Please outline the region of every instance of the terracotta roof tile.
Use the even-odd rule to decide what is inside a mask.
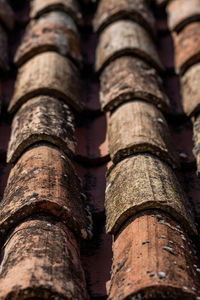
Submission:
[[[148,8],[147,1],[145,0],[137,0],[133,1],[129,0],[101,0],[98,6],[94,21],[94,27],[95,31],[101,31],[109,24],[117,20],[124,19],[130,19],[140,24],[149,31],[155,36],[155,29],[154,25],[155,21],[151,12]]]
[[[0,3],[0,21],[4,24],[7,29],[12,30],[14,26],[14,14],[12,9],[10,5],[9,5],[7,0],[1,0]]]
[[[187,70],[181,79],[182,96],[182,100],[184,111],[188,116],[190,116],[194,114],[200,110],[200,92],[199,90],[200,82],[199,78],[200,74],[200,63],[196,63],[198,64],[195,64]]]
[[[196,230],[187,207],[187,202],[186,197],[174,173],[170,167],[159,159],[148,154],[140,154],[123,160],[112,169],[107,179],[106,198],[105,206],[106,206],[107,223],[106,227],[108,233],[116,233],[126,220],[140,211],[143,211],[147,209],[159,209],[169,213],[182,223],[188,230],[189,227],[192,233],[196,232]]]
[[[9,145],[7,155],[7,159],[8,163],[12,163],[31,145],[37,142],[42,141],[46,141],[56,145],[62,149],[66,154],[70,154],[75,153],[75,149],[76,143],[74,136],[74,120],[73,115],[67,105],[56,99],[48,96],[40,96],[30,100],[21,107],[15,115],[12,125],[12,131]]]
[[[82,16],[79,9],[79,2],[76,0],[32,0],[31,5],[31,10],[30,14],[32,18],[37,18],[46,13],[52,11],[63,11],[73,18],[76,23],[80,25],[83,21],[82,20]]]
[[[9,70],[8,55],[8,41],[7,34],[4,28],[3,28],[0,23],[0,69],[4,72],[5,72]]]
[[[82,109],[80,90],[80,85],[79,74],[77,69],[75,65],[68,59],[63,57],[55,52],[45,52],[34,57],[27,62],[20,68],[15,86],[15,91],[10,103],[9,107],[9,111],[12,112],[16,110],[19,106],[29,99],[35,96],[41,95],[45,95],[54,96],[62,99],[79,111]]]
[[[179,31],[186,25],[191,22],[195,21],[200,20],[200,4],[199,0],[189,0],[191,1],[185,0],[171,0],[167,6],[168,19],[168,23],[170,30],[174,31]]]
[[[151,67],[141,59],[136,57],[127,56],[123,56],[116,59],[106,66],[102,73],[100,77],[101,87],[100,94],[100,98],[101,104],[103,109],[107,110],[111,110],[118,105],[130,100],[135,99],[141,99],[154,104],[159,108],[164,111],[169,112],[171,109],[168,98],[165,94],[162,87],[162,81],[155,69]]]
[[[59,53],[64,56],[71,58],[72,60],[80,65],[82,59],[80,51],[79,39],[79,35],[75,24],[72,18],[64,13],[59,11],[47,13],[36,20],[33,20],[27,28],[26,32],[23,38],[23,40],[15,56],[15,62],[17,65],[21,65],[34,56],[42,52],[51,51],[55,51]]]
[[[174,167],[179,164],[179,158],[172,143],[167,123],[161,112],[153,105],[139,100],[136,100],[132,102],[128,102],[122,105],[116,110],[113,113],[110,118],[110,125],[108,129],[109,139],[109,145],[111,158],[115,164],[124,158],[135,153],[148,152],[154,154],[170,164]]]
[[[175,55],[176,67],[176,71],[179,73],[183,74],[186,70],[189,67],[195,63],[199,62],[200,60],[200,42],[199,44],[200,36],[200,22],[195,22],[188,25],[178,34],[174,34]]]
[[[113,23],[107,26],[101,34],[99,40],[96,52],[96,71],[100,71],[111,61],[115,58],[124,55],[134,55],[138,56],[142,58],[160,71],[163,68],[158,57],[156,50],[152,41],[146,30],[138,24],[132,21],[128,20],[121,20]]]
[[[84,238],[87,238],[90,233],[90,223],[87,218],[86,210],[84,209],[84,205],[82,191],[79,180],[69,159],[59,150],[50,145],[43,145],[37,144],[39,145],[25,152],[16,164],[11,171],[5,191],[3,200],[1,203],[1,213],[0,218],[1,234],[4,234],[9,228],[17,223],[23,218],[28,217],[35,213],[44,212],[54,215],[64,222],[74,231]]]
[[[42,216],[35,216],[19,225],[11,232],[6,241],[2,250],[1,272],[0,285],[0,297],[2,300],[9,299],[26,299],[30,298],[45,299],[88,299],[84,274],[80,260],[79,246],[75,237],[66,226],[50,217]]]
[[[179,225],[179,224],[164,214],[159,212],[151,212],[137,216],[128,223],[120,232],[113,244],[113,252],[114,256],[111,277],[111,282],[108,299],[112,300],[133,299],[197,299],[198,292],[197,287],[199,276],[193,265],[196,263],[192,246],[188,237]]]

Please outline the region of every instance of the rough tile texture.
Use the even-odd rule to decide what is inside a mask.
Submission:
[[[196,158],[197,167],[197,171],[198,177],[200,174],[200,115],[199,113],[195,119],[194,117],[193,124],[193,133],[194,147],[193,151]]]
[[[200,20],[200,4],[199,0],[189,0],[191,1],[185,0],[173,0],[172,2],[171,0],[167,6],[168,22],[169,29],[173,31],[180,31],[183,27],[189,23]]]
[[[189,116],[193,115],[199,111],[200,109],[200,88],[199,90],[200,84],[200,63],[196,63],[198,64],[195,64],[187,70],[185,74],[181,78],[182,101],[184,112]]]
[[[109,291],[109,299],[115,300],[134,299],[183,299],[187,300],[196,299],[198,294],[197,287],[199,275],[198,270],[196,271],[193,266],[196,262],[194,259],[194,254],[191,243],[187,236],[178,223],[174,221],[162,213],[151,212],[137,216],[133,219],[120,231],[119,235],[115,240],[113,244],[113,252],[114,256],[111,277],[111,283]]]
[[[168,97],[165,94],[162,87],[162,81],[155,69],[150,66],[142,60],[136,57],[127,56],[123,56],[116,59],[107,66],[105,68],[102,73],[100,77],[101,88],[100,93],[100,97],[101,105],[104,110],[111,110],[120,104],[133,99],[142,99],[149,102],[155,104],[159,108],[164,111],[169,112],[171,108],[170,106]]]
[[[49,145],[39,145],[26,152],[22,156],[11,171],[6,189],[5,190],[4,197],[0,205],[1,209],[0,222],[1,230],[1,234],[3,234],[12,226],[18,222],[23,218],[30,216],[35,213],[44,212],[51,214],[57,217],[69,226],[74,231],[84,238],[87,238],[90,233],[90,224],[84,204],[85,197],[82,191],[79,180],[70,161],[60,150]]]
[[[0,0],[0,19],[3,24],[4,24],[7,29],[12,30],[14,26],[14,14],[12,9],[10,5],[9,5],[7,0]]]
[[[54,12],[47,13],[36,20],[33,20],[27,28],[24,36],[20,46],[15,56],[15,63],[19,66],[24,63],[32,57],[40,53],[50,51],[55,51],[59,53],[64,56],[68,57],[80,65],[81,61],[81,57],[79,41],[79,35],[75,24],[72,18],[68,16],[63,12],[56,11]]]
[[[100,36],[99,41],[96,52],[96,71],[99,71],[113,59],[123,55],[134,55],[138,56],[142,58],[148,62],[153,66],[159,70],[161,70],[162,66],[159,59],[152,41],[146,30],[138,24],[132,21],[126,20],[121,20],[113,23],[106,27],[106,29],[102,32]]]
[[[154,154],[163,160],[167,162],[173,167],[179,165],[179,158],[176,152],[170,136],[169,130],[165,119],[161,112],[153,105],[142,101],[137,100],[132,102],[128,102],[122,105],[111,115],[108,129],[109,145],[110,153],[112,161],[116,164],[117,163],[124,158],[135,153],[148,152]]]
[[[176,69],[177,73],[183,74],[186,70],[188,68],[192,65],[198,62],[200,58],[200,22],[195,22],[188,25],[178,34],[174,34],[175,59],[176,65]]]
[[[155,22],[152,14],[147,4],[147,0],[134,0],[136,1],[128,0],[100,0],[97,11],[94,20],[94,27],[95,31],[101,31],[109,24],[117,20],[124,19],[130,19],[144,26],[147,30],[151,32],[154,37],[155,33],[155,29],[154,25]]]
[[[11,136],[8,149],[7,156],[7,162],[12,163],[16,161],[24,151],[30,146],[37,142],[41,141],[45,141],[50,142],[56,145],[62,149],[65,153],[70,155],[75,153],[75,148],[76,144],[74,136],[74,118],[67,104],[65,104],[61,101],[51,97],[47,96],[41,96],[32,99],[23,105],[16,113],[12,123],[12,127]]]
[[[79,9],[79,4],[77,0],[47,0],[49,1],[43,0],[32,0],[31,5],[31,9],[30,16],[33,18],[37,18],[46,13],[50,11],[54,11],[58,10],[63,11],[72,17],[77,24],[82,24],[82,16]]]
[[[0,298],[3,300],[13,299],[17,300],[22,299],[71,299],[88,299],[84,274],[80,260],[79,247],[74,236],[65,225],[58,221],[56,221],[49,217],[43,216],[35,216],[19,225],[11,232],[6,241],[1,252],[2,258],[1,264],[0,287]]]
[[[172,170],[168,165],[162,162],[157,158],[148,154],[141,154],[125,159],[119,163],[113,168],[107,178],[106,197],[105,208],[106,206],[107,223],[106,227],[108,233],[116,233],[117,231],[129,217],[133,216],[140,211],[143,211],[147,209],[160,209],[165,212],[168,212],[184,225],[186,229],[190,228],[192,234],[197,231],[196,230],[188,209],[186,196]]]
[[[81,98],[81,91],[80,87],[79,74],[77,69],[73,63],[68,59],[61,56],[61,55],[54,52],[45,52],[34,57],[24,64],[19,70],[17,80],[15,86],[15,90],[9,106],[9,112],[13,112],[21,105],[32,97],[40,95],[45,95],[54,96],[62,99],[79,111],[82,109]]]

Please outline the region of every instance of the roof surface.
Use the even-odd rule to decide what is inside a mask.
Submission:
[[[1,250],[0,273],[0,300],[37,299],[102,299],[122,300],[139,299],[200,299],[199,225],[200,221],[200,104],[199,96],[200,52],[199,42],[200,26],[200,0],[159,0],[155,1],[139,0],[101,0],[97,1],[55,0],[10,1],[0,0],[0,94],[1,109],[0,118],[0,244]]]

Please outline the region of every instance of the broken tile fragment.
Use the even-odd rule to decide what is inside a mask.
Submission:
[[[174,0],[169,2],[166,9],[168,16],[168,25],[170,30],[173,31],[179,31],[184,28],[183,27],[192,22],[200,20],[200,4],[199,0],[189,0],[191,1],[185,0]]]
[[[189,238],[182,229],[177,229],[178,223],[163,213],[154,211],[149,211],[130,219],[126,224],[119,232],[114,241],[113,246],[113,264],[112,266],[110,287],[108,291],[110,300],[139,299],[196,299],[197,293],[193,290],[197,290],[198,280],[198,275],[194,266],[194,254],[191,247]],[[148,239],[148,243],[142,244]],[[172,246],[169,241],[173,242]],[[161,218],[163,222],[160,222]]]
[[[10,113],[13,112],[18,108],[25,102],[31,98],[40,95],[47,95],[62,99],[68,104],[73,106],[78,111],[82,110],[81,97],[81,89],[80,84],[79,73],[77,67],[68,59],[55,52],[46,52],[38,55],[32,58],[22,66],[19,70],[17,78],[15,85],[15,90],[8,109]]]
[[[157,53],[152,40],[146,30],[140,25],[130,20],[119,20],[107,26],[101,34],[100,33],[99,42],[96,51],[96,59],[95,68],[97,72],[101,71],[109,62],[120,56],[125,55],[130,55],[137,56],[143,59],[154,67],[160,71],[163,68],[161,64]]]
[[[44,14],[48,12],[55,11],[62,11],[66,13],[67,15],[71,16],[78,25],[82,25],[83,22],[81,12],[80,14],[79,4],[77,0],[47,0],[49,1],[43,0],[33,0],[31,3],[31,7],[30,16],[33,18],[37,18]]]
[[[188,209],[188,202],[186,196],[179,183],[172,169],[166,164],[156,157],[149,154],[139,154],[123,160],[114,167],[112,169],[108,175],[107,179],[106,196],[105,206],[106,208],[107,222],[106,227],[108,233],[116,233],[126,220],[137,213],[149,209],[159,209],[169,214],[179,221],[184,225],[186,229],[190,228],[191,233],[195,233],[196,229]]]
[[[108,129],[109,147],[112,161],[116,164],[121,160],[135,153],[139,153],[146,152],[151,153],[170,164],[172,167],[179,166],[179,158],[172,141],[167,123],[162,113],[153,105],[139,100],[134,101],[128,102],[120,106],[111,115]]]
[[[199,112],[200,108],[200,88],[199,90],[200,84],[200,63],[196,63],[188,69],[185,73],[181,78],[181,85],[182,99],[182,103],[184,111],[187,116],[191,116]]]
[[[155,21],[150,9],[148,7],[146,0],[137,0],[133,1],[129,0],[100,0],[97,11],[93,22],[95,31],[101,32],[103,29],[111,23],[117,20],[124,19],[130,19],[143,26],[149,31],[150,31],[153,36],[155,36]]]
[[[79,40],[79,36],[76,25],[71,17],[62,12],[57,11],[53,12],[47,13],[38,19],[32,21],[27,28],[26,32],[20,45],[16,53],[14,62],[19,66],[23,64],[31,58],[36,55],[43,52],[51,51],[55,51],[64,56],[68,57],[80,65],[82,60],[80,50]]]
[[[81,196],[82,190],[78,176],[76,174],[71,162],[63,152],[52,145],[48,144],[39,144],[25,152],[17,162],[11,171],[5,191],[3,199],[0,205],[1,210],[0,219],[0,223],[1,235],[9,230],[9,228],[23,219],[37,213],[44,212],[56,216],[69,227],[80,236],[86,238],[90,232],[90,223],[87,218],[87,214],[84,207],[83,197]]]
[[[166,95],[163,90],[162,85],[162,81],[155,69],[151,67],[145,62],[143,60],[136,57],[126,56],[122,56],[109,63],[102,72],[100,76],[101,89],[100,92],[100,100],[102,108],[107,111],[112,110],[120,104],[135,99],[141,99],[154,104],[160,109],[168,113],[171,109],[168,97]]]
[[[200,22],[195,22],[188,25],[179,33],[178,34],[174,33],[173,37],[174,37],[175,59],[176,69],[177,73],[182,74],[191,66],[196,63],[199,62],[200,56]]]
[[[14,26],[14,14],[12,9],[7,0],[1,0],[0,3],[0,21],[4,24],[7,29],[12,30]]]
[[[38,96],[38,97],[31,99],[20,108],[15,115],[12,124],[12,128],[10,142],[8,147],[7,158],[7,163],[14,163],[28,147],[37,142],[45,141],[56,145],[62,149],[67,155],[71,155],[75,153],[76,142],[74,136],[74,117],[67,104],[55,98],[47,96]]]
[[[35,298],[48,299],[79,299],[84,300],[88,299],[85,277],[83,269],[81,265],[79,245],[73,233],[62,223],[50,217],[38,215],[24,221],[13,230],[9,235],[3,246],[1,253],[2,261],[1,259],[0,292],[0,298],[3,300],[8,299],[22,299]]]

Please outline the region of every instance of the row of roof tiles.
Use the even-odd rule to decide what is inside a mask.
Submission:
[[[200,168],[198,155],[199,157],[199,128],[198,124],[200,103],[199,100],[199,64],[200,50],[199,46],[200,20],[200,5],[199,1],[193,0],[189,2],[187,1],[174,0],[167,3],[166,9],[168,16],[168,21],[169,27],[172,33],[175,51],[175,60],[176,70],[179,75],[181,80],[182,100],[183,108],[186,115],[192,118],[194,129],[194,141],[195,145],[194,149],[194,153],[197,159],[197,169],[199,174],[199,168]]]
[[[161,111],[166,112],[171,111],[169,101],[163,90],[159,73],[164,71],[160,61],[152,38],[146,30],[153,23],[151,13],[145,1],[132,2],[128,1],[113,2],[112,0],[101,0],[99,4],[94,22],[94,28],[98,31],[99,37],[96,54],[96,71],[99,72],[101,86],[100,95],[102,109],[110,112],[108,123],[108,134],[110,154],[113,164],[107,172],[106,200],[105,204],[107,218],[106,231],[114,235],[113,250],[114,257],[111,280],[108,286],[109,299],[142,299],[169,298],[198,299],[198,274],[192,262],[192,254],[189,239],[186,232],[192,235],[197,233],[184,192],[174,173],[173,168],[179,166],[178,156],[171,141],[168,126]],[[174,259],[178,253],[179,263]]]
[[[1,242],[3,257],[1,263],[0,288],[0,299],[15,299],[39,297],[45,299],[88,299],[85,277],[80,259],[80,239],[90,238],[92,234],[92,222],[90,213],[85,204],[85,197],[80,180],[71,162],[71,157],[75,152],[76,143],[74,133],[75,122],[73,110],[82,111],[79,68],[81,61],[78,27],[82,20],[77,1],[41,1],[33,0],[31,4],[30,16],[34,19],[30,21],[15,58],[15,62],[19,67],[13,98],[10,103],[9,109],[14,115],[7,159],[9,163],[15,163],[10,173],[1,206],[0,222],[1,232]]]

